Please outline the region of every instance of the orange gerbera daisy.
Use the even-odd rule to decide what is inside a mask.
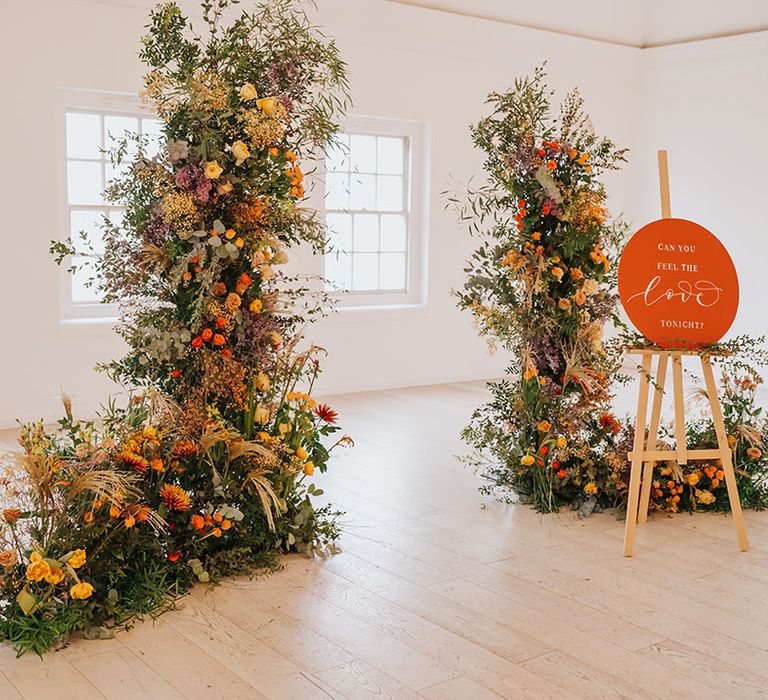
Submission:
[[[188,440],[180,440],[175,446],[173,452],[173,456],[177,458],[188,456],[192,455],[196,453],[198,448],[194,443]]]
[[[127,450],[123,450],[117,455],[117,459],[139,472],[146,472],[149,466],[148,461],[140,455]]]
[[[189,496],[183,489],[176,485],[166,484],[161,487],[159,494],[166,507],[170,510],[181,511],[189,510],[191,506],[191,501]]]

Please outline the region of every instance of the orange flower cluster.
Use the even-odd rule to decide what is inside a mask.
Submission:
[[[221,537],[223,533],[231,529],[233,525],[232,520],[223,517],[221,513],[215,513],[213,514],[196,514],[191,517],[190,523],[197,533],[203,537]]]
[[[292,197],[299,199],[303,198],[305,193],[303,182],[304,176],[299,166],[295,166],[286,170],[286,174],[290,180],[291,186],[290,193]]]
[[[257,228],[262,226],[267,221],[268,213],[268,200],[264,197],[257,197],[240,202],[233,207],[232,212],[233,219],[241,225],[252,228]]]

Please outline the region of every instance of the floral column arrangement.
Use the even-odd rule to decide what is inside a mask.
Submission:
[[[467,198],[453,199],[470,230],[482,240],[466,268],[468,279],[459,295],[459,306],[472,312],[481,333],[513,355],[507,380],[489,385],[494,399],[477,410],[462,436],[480,452],[472,460],[495,486],[507,487],[541,511],[553,511],[564,505],[593,507],[614,502],[617,482],[608,477],[609,464],[595,457],[597,444],[613,442],[622,428],[609,410],[611,378],[617,368],[617,355],[607,351],[601,338],[616,309],[614,261],[625,227],[608,219],[605,190],[598,177],[624,160],[625,151],[596,136],[577,92],[567,95],[557,116],[553,116],[543,70],[538,69],[531,78],[516,81],[513,90],[488,96],[494,112],[472,128],[473,141],[486,155],[487,185],[469,192]]]
[[[109,155],[122,176],[109,186],[105,198],[125,208],[120,222],[104,220],[104,252],[89,260],[105,302],[120,305],[118,331],[129,347],[126,356],[103,367],[133,393],[125,408],[111,399],[98,422],[75,420],[68,400],[58,430],[48,431],[41,423],[24,426],[20,440],[23,449],[3,480],[5,509],[0,527],[0,633],[20,650],[41,653],[75,630],[102,637],[141,614],[162,612],[193,583],[272,565],[276,551],[329,554],[337,533],[336,514],[329,505],[315,507],[311,498],[323,494],[307,478],[326,468],[330,449],[351,439],[326,439],[338,430],[336,412],[311,397],[321,349],[300,345],[302,328],[323,310],[326,299],[311,293],[309,283],[280,271],[294,245],[307,243],[320,253],[326,244],[323,222],[301,203],[306,194],[302,164],[323,153],[348,102],[345,67],[333,42],[322,37],[292,0],[269,0],[223,26],[222,17],[237,4],[234,0],[203,0],[203,32],[198,34],[174,2],[153,10],[139,56],[149,66],[142,98],[163,123],[158,155],[145,137],[128,134]],[[89,246],[87,239],[76,249],[71,241],[52,244],[59,262]]]

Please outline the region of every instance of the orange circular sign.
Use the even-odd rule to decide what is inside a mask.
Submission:
[[[633,235],[622,252],[618,272],[619,291],[622,304],[631,322],[650,341],[664,348],[701,348],[719,341],[729,329],[736,315],[739,297],[738,277],[733,263],[725,247],[710,231],[695,223],[684,219],[668,218],[649,223]]]

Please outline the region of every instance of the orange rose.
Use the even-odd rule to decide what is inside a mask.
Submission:
[[[202,339],[206,342],[210,341],[213,335],[213,331],[209,328],[204,328],[201,334]]]
[[[226,341],[225,337],[221,334],[218,333],[213,336],[213,344],[218,347],[223,346],[226,342]]]
[[[239,308],[242,302],[241,298],[237,293],[231,293],[227,296],[225,304],[227,308],[231,310],[235,310]]]
[[[0,552],[0,566],[7,568],[13,567],[17,563],[18,559],[16,552],[14,550],[8,549]]]
[[[205,522],[203,517],[198,514],[192,515],[191,522],[192,526],[197,530],[201,530],[204,526]]]

